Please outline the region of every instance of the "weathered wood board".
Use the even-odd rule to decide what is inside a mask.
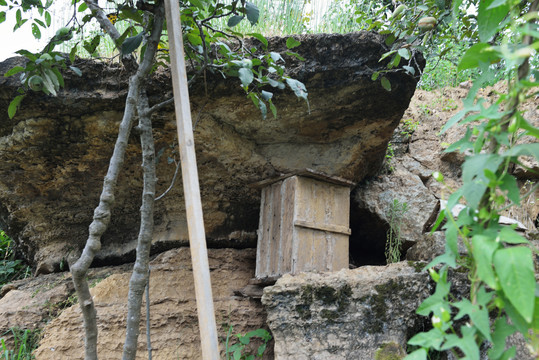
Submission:
[[[341,184],[337,181],[329,182],[302,176],[295,175],[266,184],[262,191],[257,253],[256,279],[275,278],[287,273],[297,273],[303,271],[335,271],[349,267],[349,236],[350,184],[346,183]]]

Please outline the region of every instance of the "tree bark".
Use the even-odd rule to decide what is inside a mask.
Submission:
[[[120,126],[118,136],[105,178],[99,204],[95,210],[93,220],[89,227],[89,237],[79,259],[70,267],[75,288],[83,316],[85,335],[85,360],[97,360],[97,341],[98,333],[95,307],[86,278],[88,270],[96,254],[101,248],[101,237],[106,230],[110,222],[111,209],[113,208],[117,180],[121,170],[129,137],[144,81],[152,68],[154,57],[163,26],[164,18],[164,7],[162,2],[157,6],[151,34],[143,61],[138,67],[136,73],[129,79],[128,92],[124,114]],[[128,69],[135,69],[134,59],[130,56],[122,59]],[[85,1],[91,9],[95,4],[92,0]],[[98,20],[103,20],[99,16],[103,11],[97,8]]]
[[[155,190],[157,178],[156,174],[154,141],[152,131],[151,112],[144,84],[139,93],[137,104],[137,110],[139,117],[139,125],[142,153],[143,183],[143,189],[141,210],[141,221],[136,252],[136,259],[129,285],[126,337],[123,349],[122,360],[134,360],[136,355],[139,331],[142,300],[149,275],[149,260],[154,223],[154,214]],[[141,66],[142,70],[152,64],[156,52],[162,29],[165,15],[163,2],[159,2],[156,8],[151,36],[148,40],[147,47]]]

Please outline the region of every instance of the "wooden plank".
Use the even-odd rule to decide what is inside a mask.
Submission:
[[[351,234],[351,229],[345,226],[329,224],[325,224],[312,222],[303,220],[295,220],[294,225],[299,227],[312,229],[329,232],[342,234],[349,235]]]
[[[289,272],[292,270],[293,244],[293,234],[294,228],[293,224],[294,220],[295,198],[297,178],[288,178],[283,182],[282,195],[282,212],[281,243],[281,256],[280,261],[279,274],[284,274]]]
[[[284,173],[272,178],[262,180],[248,185],[249,187],[256,188],[262,188],[289,177],[296,176],[300,176],[320,180],[324,182],[339,185],[350,187],[353,187],[357,184],[354,182],[337,176],[329,175],[319,171],[307,168],[307,169],[295,171],[290,173]]]
[[[297,249],[297,257],[293,273],[298,273],[304,271],[313,271],[314,240],[314,230],[306,228],[296,228],[294,232],[295,242]]]
[[[190,106],[184,57],[179,4],[178,0],[166,0],[165,4],[170,54],[170,58],[175,108],[182,172],[183,183],[191,254],[200,334],[201,338],[202,358],[206,360],[218,360],[220,356],[219,350],[208,259],[197,168]]]
[[[336,271],[349,268],[349,236],[341,234],[332,234],[333,240],[332,248],[331,271]]]
[[[256,278],[261,278],[267,276],[268,272],[269,257],[268,250],[268,233],[270,229],[268,227],[269,223],[267,219],[269,218],[268,198],[269,197],[270,189],[268,188],[264,188],[261,193],[261,203],[259,219],[258,239],[257,244],[257,250],[256,269],[255,274]]]
[[[281,207],[281,188],[284,182],[279,182],[271,185],[272,202],[271,234],[269,244],[270,259],[269,264],[269,271],[268,275],[271,276],[279,274],[278,270],[279,260],[281,255],[280,251],[281,233],[281,224],[282,220]]]

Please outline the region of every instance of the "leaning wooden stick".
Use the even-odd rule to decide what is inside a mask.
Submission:
[[[179,3],[177,0],[166,0],[165,3],[171,67],[180,154],[181,158],[182,174],[187,216],[188,228],[196,295],[196,299],[202,349],[202,359],[207,360],[218,360],[220,356],[218,344],[208,260],[197,169],[187,82],[187,77],[184,59]]]

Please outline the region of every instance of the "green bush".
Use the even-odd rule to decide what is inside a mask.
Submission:
[[[0,288],[5,284],[18,279],[24,278],[30,275],[30,268],[24,264],[21,260],[15,258],[15,253],[12,240],[4,231],[0,230]]]
[[[14,345],[13,349],[7,349],[4,338],[0,338],[0,360],[31,360],[35,359],[32,353],[38,346],[40,338],[40,331],[38,330],[11,328],[7,333],[11,332],[14,338]]]

